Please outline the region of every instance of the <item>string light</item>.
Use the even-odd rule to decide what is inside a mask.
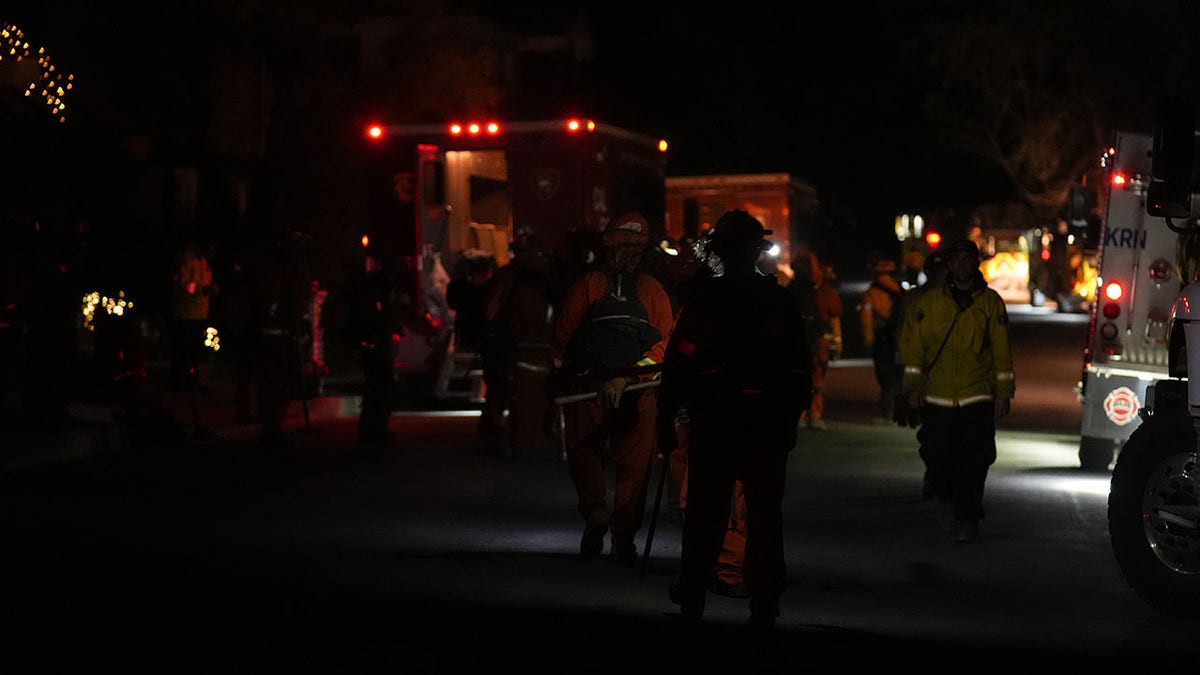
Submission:
[[[206,327],[206,337],[205,335],[204,345],[209,348],[214,352],[219,351],[220,347],[218,330],[214,327]]]
[[[95,331],[94,321],[97,307],[102,307],[107,315],[120,317],[124,315],[125,311],[133,308],[133,302],[126,300],[124,291],[118,291],[117,297],[113,298],[101,295],[96,291],[83,295],[82,304],[83,327],[90,331]]]
[[[24,93],[27,98],[39,90],[44,104],[51,114],[57,116],[60,123],[66,122],[65,110],[66,106],[64,99],[66,92],[73,88],[74,74],[69,74],[64,77],[60,74],[56,74],[56,68],[44,47],[38,47],[35,51],[40,73],[35,81],[30,82]],[[30,43],[26,40],[23,32],[14,24],[0,22],[0,62],[7,55],[13,57],[18,63],[31,56]]]

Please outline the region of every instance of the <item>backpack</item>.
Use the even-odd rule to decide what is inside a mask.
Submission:
[[[579,371],[604,372],[633,368],[648,349],[661,339],[661,332],[649,322],[648,314],[636,292],[638,278],[636,274],[625,277],[610,273],[608,287],[604,295],[590,306],[570,344],[569,352],[571,364]]]

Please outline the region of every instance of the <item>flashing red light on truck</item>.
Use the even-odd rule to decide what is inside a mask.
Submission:
[[[1113,301],[1120,300],[1123,295],[1124,290],[1120,283],[1116,282],[1110,282],[1105,286],[1104,293],[1105,297]]]
[[[376,140],[381,139],[384,134],[383,129],[380,125],[372,124],[367,127],[366,134],[370,139]]]
[[[582,120],[574,118],[567,120],[566,125],[567,131],[574,133],[581,131],[595,132],[596,124],[593,120]]]
[[[942,241],[942,236],[937,232],[931,231],[926,233],[925,237],[925,241],[931,250],[936,250]]]
[[[455,137],[469,136],[469,137],[492,136],[499,136],[501,129],[499,123],[494,121],[490,121],[486,123],[472,122],[465,124],[455,122],[448,125],[447,130],[450,136]]]

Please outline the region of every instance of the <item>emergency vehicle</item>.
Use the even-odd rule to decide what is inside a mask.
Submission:
[[[1167,99],[1155,130],[1151,179],[1144,201],[1147,213],[1180,237],[1177,258],[1180,279],[1162,284],[1177,290],[1166,324],[1167,376],[1147,387],[1146,406],[1138,411],[1141,422],[1122,446],[1112,471],[1108,501],[1108,522],[1111,546],[1120,570],[1138,596],[1162,615],[1193,622],[1200,604],[1200,491],[1197,480],[1200,392],[1195,375],[1200,369],[1200,282],[1196,276],[1197,221],[1200,216],[1200,182],[1197,171],[1196,104],[1188,99]],[[1147,249],[1156,230],[1147,230],[1146,245],[1136,244],[1141,232],[1128,235],[1134,249]],[[1195,642],[1183,633],[1180,648],[1188,648]],[[1111,239],[1104,244],[1117,247]]]
[[[406,336],[400,341],[396,362],[396,377],[409,380],[402,389],[416,396],[431,392],[435,400],[456,399],[483,401],[479,355],[454,350],[454,313],[446,303],[446,286],[459,259],[466,254],[494,256],[497,266],[506,265],[515,228],[530,228],[550,251],[565,251],[572,235],[595,233],[597,237],[609,219],[631,210],[642,212],[661,237],[665,207],[666,141],[585,118],[513,121],[490,120],[413,125],[370,124],[366,130],[363,157],[367,180],[369,223],[361,235],[366,264],[389,271],[407,300]]]
[[[1106,211],[1099,236],[1097,289],[1083,353],[1083,370],[1077,389],[1083,408],[1079,457],[1082,469],[1106,470],[1123,444],[1140,424],[1148,386],[1168,376],[1167,322],[1181,285],[1175,263],[1178,235],[1163,218],[1147,214],[1147,191],[1152,179],[1153,136],[1149,134],[1118,132],[1104,159],[1110,168]]]

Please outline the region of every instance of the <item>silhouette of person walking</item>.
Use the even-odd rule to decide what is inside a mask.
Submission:
[[[775,626],[786,581],[782,510],[788,456],[796,441],[798,420],[811,401],[813,361],[799,304],[773,276],[763,275],[756,267],[770,232],[744,210],[725,212],[702,242],[708,274],[697,279],[680,313],[666,350],[660,395],[659,430],[668,429],[682,410],[688,418],[688,489],[684,517],[680,574],[670,593],[686,620],[699,621],[704,614],[706,594],[716,578],[716,566],[725,536],[735,480],[742,481],[746,512],[746,553],[743,573],[749,596],[749,629],[767,632]],[[659,445],[674,446],[668,438]]]

